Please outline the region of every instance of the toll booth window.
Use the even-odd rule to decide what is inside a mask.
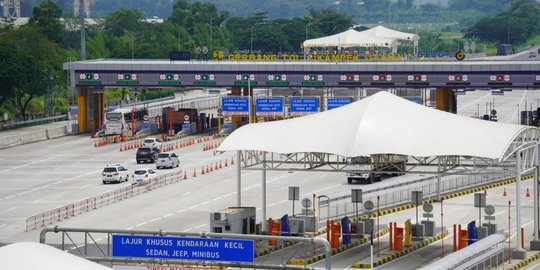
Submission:
[[[230,231],[230,225],[226,225],[225,228],[226,231]]]
[[[213,227],[213,232],[216,233],[222,233],[222,228],[220,227]]]
[[[117,121],[121,119],[122,115],[121,113],[107,113],[106,115],[106,119],[109,121]]]

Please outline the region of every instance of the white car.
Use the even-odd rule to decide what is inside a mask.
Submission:
[[[156,178],[156,172],[151,169],[138,169],[136,170],[135,170],[132,176],[132,178],[134,182],[134,184],[139,184],[152,179]]]
[[[159,153],[156,162],[156,167],[157,169],[167,167],[171,168],[180,166],[179,165],[179,160],[178,156],[174,153]]]
[[[128,170],[119,164],[108,164],[104,169],[102,173],[102,180],[103,184],[106,184],[112,182],[117,182],[119,183],[123,181],[128,181],[129,179],[129,175]]]
[[[161,149],[161,142],[160,142],[155,138],[146,138],[144,141],[144,147],[155,148]]]

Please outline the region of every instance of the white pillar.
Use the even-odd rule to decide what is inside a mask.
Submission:
[[[262,190],[262,231],[267,231],[266,216],[266,152],[263,152],[262,167],[263,165],[262,174],[262,184],[261,182]]]
[[[538,222],[539,216],[539,199],[538,174],[538,166],[536,163],[536,157],[535,157],[535,161],[534,178],[533,197],[534,195],[534,205],[533,209],[534,213],[534,241],[538,241],[539,239],[538,235],[539,229],[539,220]],[[535,156],[536,156],[538,154],[536,151]]]
[[[441,174],[439,174],[441,173],[437,174],[437,183],[436,187],[437,197],[437,201],[441,202]]]
[[[237,161],[236,165],[237,177],[237,207],[241,207],[241,152],[239,149],[237,152]]]
[[[521,178],[522,172],[521,170],[522,154],[521,150],[516,153],[516,206],[515,204],[516,210],[516,232],[517,230],[516,239],[517,245],[516,250],[518,251],[522,251],[521,244]]]

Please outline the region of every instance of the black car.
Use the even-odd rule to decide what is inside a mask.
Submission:
[[[148,161],[152,163],[154,163],[155,162],[160,151],[158,148],[152,147],[153,148],[147,147],[142,147],[137,149],[136,158],[137,163],[145,162]]]

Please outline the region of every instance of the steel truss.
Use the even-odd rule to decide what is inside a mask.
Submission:
[[[353,168],[358,165],[367,165],[354,159],[338,155],[323,153],[294,153],[286,154],[266,153],[266,158],[263,162],[264,151],[255,151],[247,150],[241,152],[242,170],[262,170],[264,165],[265,170],[274,171],[304,171],[335,172],[366,172],[412,174],[439,174],[468,175],[482,173],[499,172],[503,168],[514,168],[508,161],[500,163],[496,159],[476,158],[472,158],[468,156],[452,156],[418,157],[410,156],[408,161],[404,165],[400,162],[392,163],[392,157],[397,155],[385,154],[374,155],[373,160],[373,168],[377,168],[386,167],[386,170],[361,170]],[[432,170],[426,170],[426,168],[435,168]]]

